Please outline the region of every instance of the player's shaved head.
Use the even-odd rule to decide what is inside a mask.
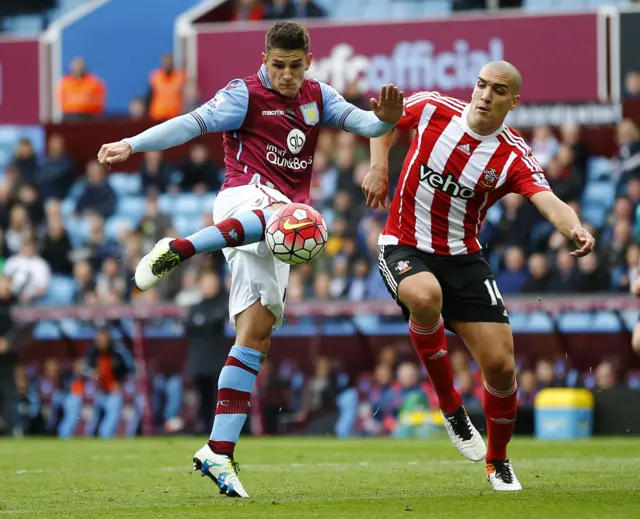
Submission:
[[[512,63],[502,60],[490,62],[483,67],[480,73],[481,78],[482,77],[487,74],[495,75],[503,78],[507,80],[515,96],[518,95],[522,86],[522,77],[518,69]]]

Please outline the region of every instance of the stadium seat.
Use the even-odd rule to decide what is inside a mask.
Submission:
[[[576,333],[585,332],[591,332],[593,329],[594,315],[590,312],[568,312],[557,317],[558,326],[561,332],[572,332]]]
[[[611,160],[606,157],[592,157],[588,159],[587,166],[587,178],[588,182],[595,181],[609,180],[611,178],[612,170]]]
[[[596,228],[600,229],[604,224],[607,212],[607,208],[599,204],[591,204],[582,206],[582,215],[584,219],[591,224]]]
[[[622,316],[626,326],[629,331],[631,332],[640,319],[640,310],[636,309],[629,309],[622,312]]]
[[[85,218],[76,218],[72,217],[65,220],[65,227],[70,240],[73,247],[78,247],[85,241],[89,233],[89,220]]]
[[[30,35],[35,35],[41,32],[44,28],[43,17],[38,15],[21,15],[17,16],[12,16],[4,19],[3,26],[4,31],[17,35],[21,35],[25,36]]]
[[[75,210],[76,204],[74,200],[67,198],[61,202],[61,212],[64,220],[72,217]]]
[[[205,212],[210,213],[213,211],[213,206],[217,195],[215,193],[211,194],[201,195],[199,199],[200,207],[200,212],[203,213]]]
[[[33,331],[33,336],[34,340],[53,340],[60,339],[61,337],[60,329],[56,323],[51,321],[38,321]]]
[[[201,196],[194,194],[187,193],[185,194],[180,194],[174,198],[174,214],[182,216],[191,216],[189,217],[199,216],[201,211]]]
[[[140,196],[124,196],[119,199],[117,210],[117,215],[127,217],[133,220],[137,223],[141,220],[145,210],[145,199]]]
[[[593,331],[603,333],[612,333],[621,331],[622,328],[620,320],[613,312],[597,312],[593,320]]]
[[[158,206],[160,211],[165,214],[169,216],[173,216],[175,212],[175,196],[168,194],[161,194],[158,198]]]
[[[73,278],[66,276],[54,275],[51,280],[48,291],[42,303],[51,306],[64,306],[71,305],[73,302],[76,289],[76,283]]]
[[[196,219],[191,216],[174,216],[173,221],[178,236],[187,236],[199,230],[200,228],[200,223],[199,219]]]
[[[117,215],[109,218],[105,223],[104,228],[106,237],[116,240],[118,239],[120,234],[124,228],[128,228],[133,231],[137,225],[138,221],[128,216],[121,216]]]
[[[615,196],[615,187],[613,183],[609,181],[593,181],[586,184],[582,199],[582,205],[588,205],[592,203],[600,204],[606,208],[612,208]]]
[[[503,212],[501,204],[496,204],[489,208],[486,214],[486,220],[492,224],[497,225],[500,221]]]
[[[110,184],[119,196],[134,195],[139,195],[141,190],[141,180],[140,176],[136,174],[118,173],[113,173],[108,176]]]

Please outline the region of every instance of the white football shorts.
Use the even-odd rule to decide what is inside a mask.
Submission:
[[[285,293],[288,281],[290,266],[274,257],[269,250],[265,241],[234,248],[224,248],[223,252],[229,265],[231,274],[231,285],[229,297],[229,312],[231,325],[235,328],[235,317],[258,300],[272,312],[277,319],[273,328],[277,329],[282,325]],[[220,192],[215,199],[213,210],[213,218],[216,223],[241,213],[264,208],[276,202],[291,203],[289,199],[277,190],[258,184],[247,185],[229,188]]]

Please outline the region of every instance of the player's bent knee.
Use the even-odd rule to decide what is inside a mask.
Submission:
[[[516,373],[514,355],[507,353],[503,348],[502,352],[484,357],[481,367],[484,377],[491,386],[495,383],[499,385],[508,384],[512,382]]]
[[[402,280],[399,286],[398,295],[403,304],[408,308],[412,315],[421,316],[427,318],[439,315],[442,309],[442,291],[437,281],[433,275],[425,272],[421,272]]]

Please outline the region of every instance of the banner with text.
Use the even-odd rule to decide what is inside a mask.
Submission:
[[[489,61],[505,59],[520,68],[523,78],[522,99],[534,103],[596,101],[598,97],[598,50],[597,15],[593,13],[578,14],[549,16],[458,18],[413,22],[347,25],[343,24],[309,24],[313,62],[308,76],[326,82],[343,93],[347,84],[354,82],[362,94],[376,93],[382,84],[393,83],[409,94],[419,90],[434,90],[463,99],[469,98],[481,67]],[[256,73],[261,63],[260,54],[264,48],[264,37],[269,25],[261,24],[254,28],[208,25],[200,27],[197,38],[197,67],[199,83],[205,96],[211,96],[231,79]]]
[[[39,44],[37,39],[0,39],[0,124],[38,124],[40,119],[39,106]]]

